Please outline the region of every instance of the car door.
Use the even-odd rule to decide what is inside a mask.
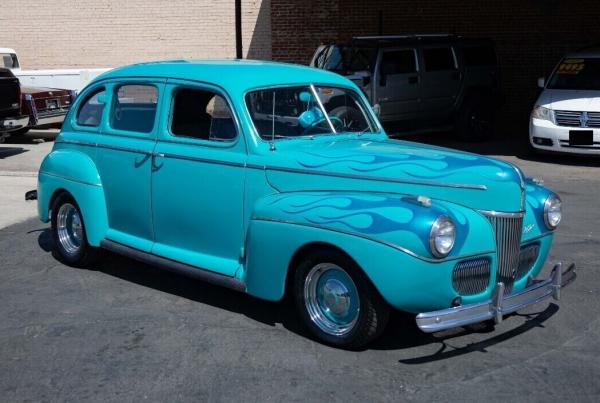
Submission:
[[[379,104],[380,110],[380,117],[382,121],[388,121],[401,120],[413,118],[418,114],[420,108],[419,101],[419,88],[420,84],[416,51],[414,48],[404,48],[402,49],[385,49],[380,52],[376,66],[375,83],[375,95],[374,104]]]
[[[102,124],[101,134],[97,142],[96,165],[102,181],[106,203],[109,229],[107,235],[108,239],[149,253],[153,242],[152,211],[150,194],[152,159],[152,154],[156,141],[159,119],[157,112],[160,106],[162,91],[164,87],[164,80],[132,79],[106,84],[109,111],[108,118]]]
[[[453,109],[460,87],[462,76],[458,69],[457,60],[452,46],[438,46],[426,46],[421,49],[422,63],[420,93],[422,107],[423,117],[442,117],[451,113]]]
[[[233,277],[240,264],[243,242],[244,179],[245,175],[246,147],[238,127],[234,112],[226,95],[216,88],[191,84],[184,81],[169,80],[166,91],[171,108],[165,108],[165,117],[159,133],[152,176],[152,198],[155,241],[153,253],[173,260]]]

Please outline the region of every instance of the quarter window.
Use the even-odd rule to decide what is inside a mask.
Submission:
[[[453,52],[448,46],[443,48],[427,48],[423,50],[425,70],[429,72],[438,71],[443,71],[454,70],[456,69]]]
[[[236,128],[232,113],[226,100],[220,95],[207,90],[191,89],[184,88],[177,91],[174,98],[173,107],[173,112],[171,126],[171,133],[176,136],[181,136],[212,141],[230,141],[236,138],[237,134]]]
[[[100,125],[105,104],[103,98],[105,94],[105,89],[100,89],[88,97],[79,108],[77,116],[77,125],[84,126],[96,127]]]
[[[134,132],[148,133],[152,131],[156,115],[157,105],[158,91],[156,87],[149,85],[124,85],[117,88],[111,115],[111,127],[115,129]]]
[[[408,74],[416,72],[416,63],[414,50],[410,49],[405,50],[391,51],[384,52],[382,56],[382,62],[381,72],[388,75],[399,74]]]

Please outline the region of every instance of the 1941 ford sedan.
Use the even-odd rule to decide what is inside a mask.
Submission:
[[[184,273],[274,302],[291,293],[309,330],[324,342],[348,348],[358,348],[378,336],[385,327],[391,307],[415,314],[418,326],[426,333],[488,320],[500,322],[505,314],[552,297],[558,300],[561,288],[575,279],[574,266],[555,265],[550,278],[535,280],[546,260],[562,211],[559,197],[508,163],[465,153],[389,139],[360,90],[351,81],[329,72],[293,65],[244,61],[173,61],[128,66],[106,73],[89,84],[75,100],[52,150],[40,166],[37,204],[42,222],[51,221],[58,257],[72,266],[88,265],[105,249]]]

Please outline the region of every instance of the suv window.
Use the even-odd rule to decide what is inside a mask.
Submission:
[[[96,127],[100,124],[105,104],[100,101],[100,97],[104,96],[105,92],[104,87],[91,94],[87,98],[80,107],[77,114],[77,124],[81,126],[87,126]]]
[[[436,71],[441,71],[454,70],[456,69],[453,52],[448,46],[443,48],[427,48],[423,49],[424,61],[425,66],[425,70],[429,72]]]
[[[467,67],[486,66],[496,65],[496,57],[495,52],[493,47],[487,46],[472,46],[462,48],[462,55],[464,62]]]
[[[147,133],[151,132],[154,126],[157,107],[157,99],[158,91],[156,87],[151,85],[139,85],[124,85],[117,87],[113,104],[110,126],[114,129],[136,132]]]
[[[410,49],[404,49],[406,50],[388,51],[383,52],[381,62],[381,72],[388,75],[399,74],[407,74],[416,72],[416,62],[414,50]]]
[[[171,133],[176,136],[182,136],[213,141],[230,141],[236,138],[237,132],[235,124],[231,110],[226,100],[221,96],[211,91],[185,88],[177,91],[174,98],[171,128]]]

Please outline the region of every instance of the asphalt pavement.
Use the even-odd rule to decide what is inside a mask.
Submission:
[[[0,401],[100,401],[104,402],[143,401],[410,401],[582,401],[597,402],[600,398],[600,273],[598,268],[600,209],[600,162],[594,158],[532,157],[518,147],[502,142],[472,146],[433,137],[417,137],[416,140],[472,149],[517,163],[527,174],[543,178],[546,185],[558,191],[564,202],[564,220],[556,235],[549,262],[561,259],[577,262],[579,279],[564,291],[560,303],[545,303],[510,317],[494,329],[482,326],[428,335],[418,332],[410,315],[395,314],[382,338],[362,351],[352,352],[327,347],[311,339],[300,325],[290,303],[270,303],[173,274],[111,254],[93,270],[74,269],[60,264],[52,255],[48,225],[35,220],[32,204],[16,223],[0,230]],[[32,161],[49,149],[49,144],[0,145],[0,172],[25,173],[39,161]],[[17,202],[8,200],[4,185],[7,176],[0,176],[0,204],[14,210]],[[30,150],[7,157],[5,147],[22,148]]]

